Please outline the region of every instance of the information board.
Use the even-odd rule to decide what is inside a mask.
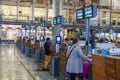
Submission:
[[[53,25],[57,25],[57,21],[56,17],[53,17]]]
[[[97,6],[94,4],[91,5],[84,8],[84,17],[85,19],[89,18],[96,17],[97,13]]]
[[[83,8],[79,9],[77,9],[76,12],[76,20],[80,20],[83,19]]]
[[[63,23],[64,22],[64,18],[61,16],[56,16],[58,17],[53,17],[53,25],[58,25]]]

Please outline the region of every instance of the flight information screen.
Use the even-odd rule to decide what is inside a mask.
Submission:
[[[57,18],[57,24],[61,24],[61,17],[59,15]]]
[[[81,8],[82,9],[77,9],[76,12],[76,20],[84,19],[83,18],[83,9]]]
[[[54,17],[53,20],[53,25],[56,25],[57,23],[56,17]]]
[[[89,7],[85,7],[84,10],[84,18],[89,18],[93,17],[93,7],[91,6],[87,6]]]

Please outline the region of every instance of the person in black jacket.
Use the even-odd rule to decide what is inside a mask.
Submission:
[[[48,68],[48,64],[49,65],[51,60],[51,56],[50,43],[51,43],[50,38],[47,38],[45,44],[44,43],[45,55],[45,59],[44,70],[49,70]]]

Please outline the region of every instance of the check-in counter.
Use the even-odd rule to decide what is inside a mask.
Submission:
[[[120,75],[120,58],[119,57],[109,56],[104,57],[98,54],[96,54],[92,56],[92,74],[93,80],[106,80],[104,79],[109,80],[120,80],[119,73]]]
[[[32,50],[31,41],[29,39],[25,44],[25,52],[27,57],[32,56]]]
[[[40,42],[39,41],[35,41],[34,45],[33,46],[35,52],[36,50],[40,49]]]
[[[21,40],[21,53],[25,53],[25,40],[23,40],[25,39]]]

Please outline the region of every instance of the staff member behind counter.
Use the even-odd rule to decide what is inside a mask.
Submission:
[[[66,69],[67,72],[70,73],[70,77],[71,79],[69,80],[75,80],[76,74],[84,73],[83,72],[83,63],[82,59],[90,62],[90,59],[86,56],[84,55],[82,51],[80,46],[78,44],[78,39],[73,39],[73,44],[71,48],[69,49],[68,49],[67,53],[68,59]]]

